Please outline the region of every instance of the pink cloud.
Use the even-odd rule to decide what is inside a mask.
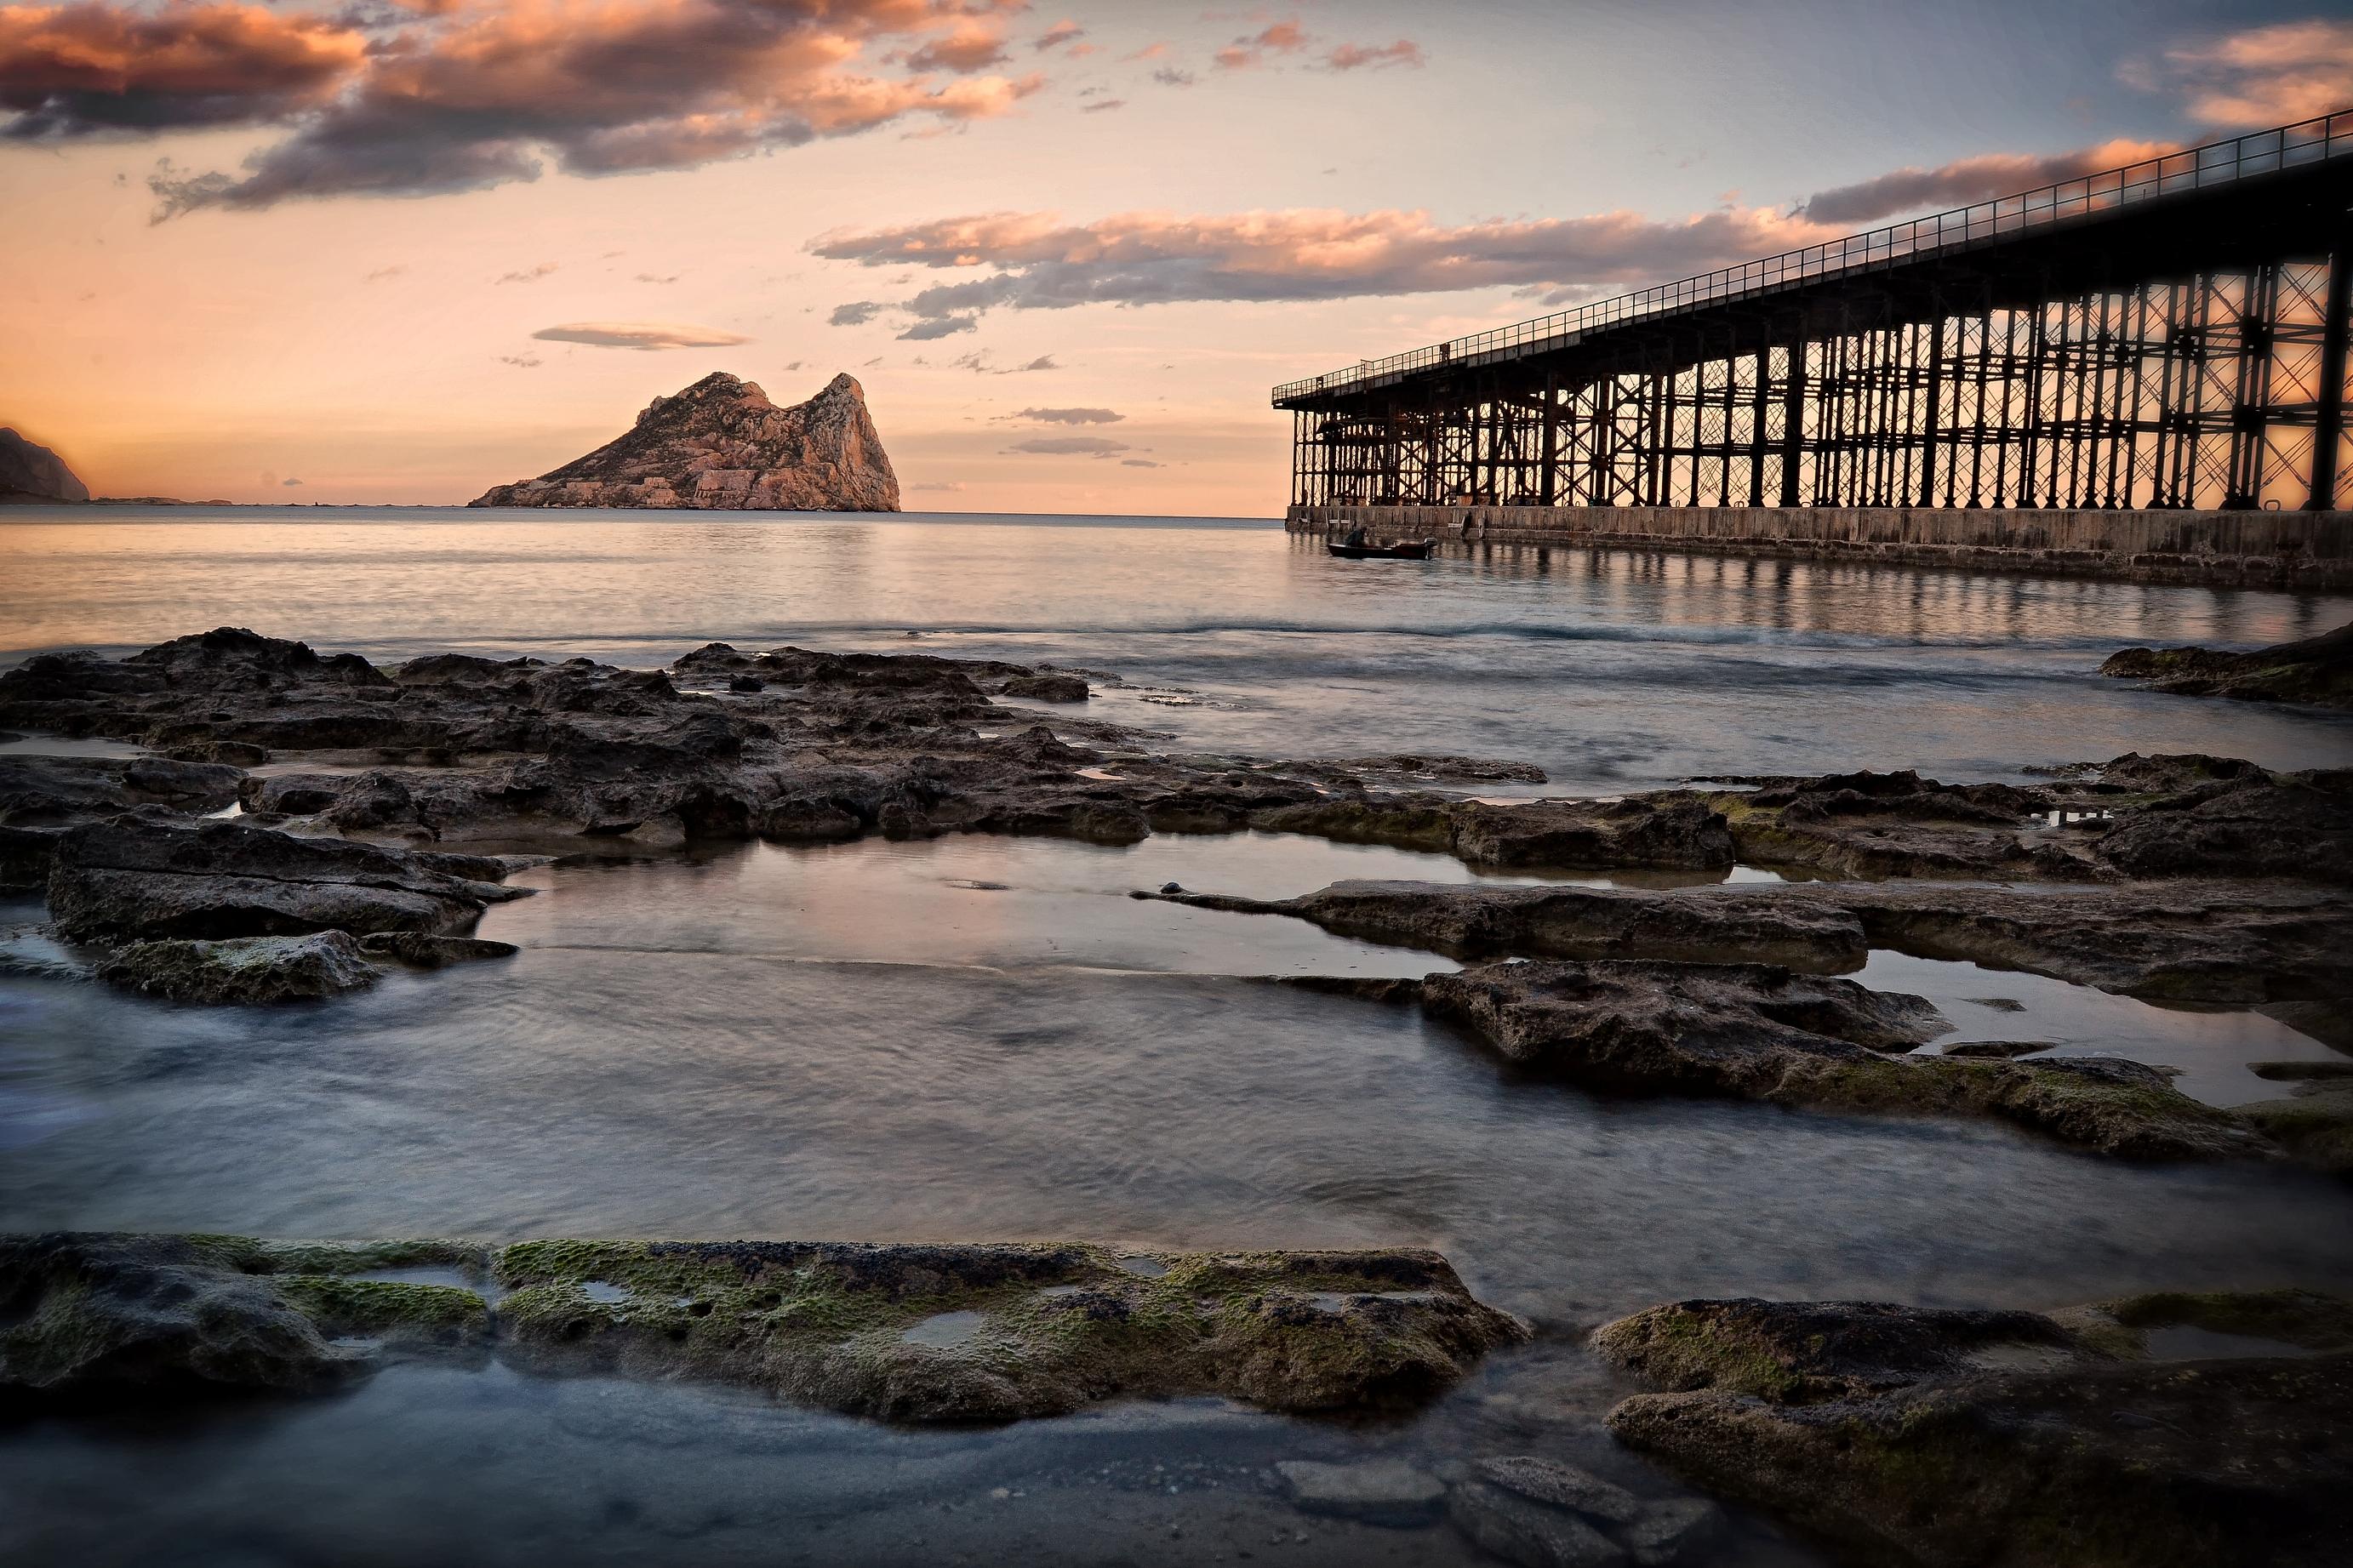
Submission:
[[[1341,45],[1325,53],[1323,62],[1327,69],[1338,71],[1400,66],[1420,68],[1428,62],[1421,47],[1412,40],[1401,38],[1386,46]]]
[[[1833,237],[1841,230],[1799,215],[1753,207],[1726,209],[1665,222],[1626,211],[1564,219],[1440,226],[1423,212],[1298,209],[1206,216],[1135,212],[1074,226],[1044,212],[976,215],[864,232],[836,231],[811,243],[815,255],[869,267],[918,267],[970,276],[921,290],[897,306],[921,320],[969,320],[987,309],[1057,309],[1100,303],[1136,306],[1183,301],[1277,301],[1424,293],[1502,286],[1559,291],[1651,282]]]
[[[227,4],[167,4],[161,11],[88,0],[69,6],[0,8],[0,134],[21,140],[237,123],[284,124],[290,134],[255,153],[238,174],[163,169],[150,181],[163,203],[159,216],[200,206],[260,207],[297,196],[433,194],[537,178],[546,159],[565,172],[600,174],[680,167],[860,132],[911,117],[950,125],[1004,113],[1045,79],[975,74],[1003,53],[1003,24],[1026,0],[547,0],[501,5],[406,0],[331,21]],[[855,68],[869,46],[897,44],[917,75],[881,77]]]
[[[2353,106],[2353,19],[2315,19],[2266,26],[2166,50],[2160,72],[2140,67],[2142,76],[2161,76],[2163,84],[2188,94],[2189,113],[2205,124],[2232,130],[2257,129],[2324,115]]]
[[[1294,18],[1271,25],[1257,34],[1237,37],[1232,45],[1218,51],[1214,57],[1215,63],[1226,69],[1248,68],[1261,63],[1271,55],[1295,53],[1305,47],[1309,37]]]

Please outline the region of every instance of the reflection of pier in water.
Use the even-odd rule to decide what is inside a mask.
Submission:
[[[1273,403],[1295,416],[1291,521],[1314,531],[1364,521],[1388,531],[1648,537],[1846,547],[1975,545],[2054,553],[2219,555],[2309,563],[2353,557],[2353,522],[2335,512],[2346,468],[2348,333],[2353,316],[2353,111],[2195,149],[1757,261],[1275,388]],[[1723,509],[1776,509],[1771,520],[1693,517]],[[2265,519],[2182,516],[2269,510],[2333,514]],[[1922,520],[1922,510],[1978,515]]]

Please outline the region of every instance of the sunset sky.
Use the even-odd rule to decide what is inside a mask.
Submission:
[[[1285,495],[1289,421],[1266,405],[1271,383],[2178,145],[2353,105],[2353,23],[2337,7],[2263,5],[1606,0],[1446,5],[1327,4],[1248,9],[963,0],[335,0],[321,4],[0,4],[0,421],[57,448],[98,493],[279,501],[453,502],[543,471],[617,435],[649,399],[724,368],[796,402],[845,368],[861,380],[913,510],[1275,515]]]

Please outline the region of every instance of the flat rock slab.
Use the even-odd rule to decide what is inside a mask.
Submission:
[[[126,818],[75,828],[58,841],[48,888],[49,909],[59,933],[69,941],[113,941],[176,937],[208,939],[338,931],[439,932],[470,921],[490,904],[526,894],[498,884],[505,866],[493,859],[400,851],[334,838],[309,838],[226,821],[180,827]]]
[[[1526,1325],[1472,1299],[1440,1255],[1419,1251],[1155,1255],[1151,1274],[1134,1253],[1085,1245],[971,1246],[534,1241],[496,1249],[459,1242],[271,1243],[238,1237],[69,1235],[0,1237],[0,1400],[70,1407],[157,1390],[329,1387],[387,1347],[421,1354],[437,1346],[490,1347],[553,1365],[736,1382],[800,1403],[904,1422],[999,1420],[1059,1414],[1115,1397],[1217,1394],[1286,1412],[1409,1406],[1440,1393],[1484,1352],[1526,1340]],[[473,1290],[380,1278],[388,1270],[454,1268],[507,1289],[494,1310]]]
[[[2279,1150],[2243,1118],[2181,1095],[2162,1070],[2120,1058],[2090,1057],[2003,1060],[1907,1054],[1950,1026],[1925,999],[1758,964],[1576,963],[1539,960],[1500,963],[1425,977],[1418,990],[1425,1008],[1469,1026],[1517,1066],[1599,1089],[1748,1099],[1788,1106],[1873,1113],[1992,1116],[2099,1153],[2153,1161],[2277,1155]]]
[[[1693,1301],[1651,1310],[1597,1331],[1599,1352],[1676,1391],[1627,1399],[1608,1418],[1620,1439],[1704,1487],[1834,1540],[1861,1559],[1953,1567],[2033,1562],[2148,1565],[2313,1565],[2340,1562],[2353,1482],[2353,1302],[2301,1292],[2146,1296],[2053,1315],[1913,1309],[1880,1303]],[[2183,1327],[2253,1335],[2310,1353],[2189,1361],[2151,1359],[2163,1331]]]

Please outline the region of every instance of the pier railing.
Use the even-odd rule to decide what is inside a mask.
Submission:
[[[1777,292],[1797,284],[1980,246],[2035,229],[2091,219],[2141,202],[2230,184],[2353,153],[2353,110],[2177,152],[1667,283],[1522,322],[1390,356],[1273,388],[1275,405],[1324,393],[1341,392],[1416,372],[1569,347],[1597,330],[1720,302]]]

